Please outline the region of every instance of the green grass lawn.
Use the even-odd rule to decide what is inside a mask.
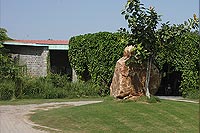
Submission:
[[[134,132],[144,133],[148,132],[153,133],[199,133],[199,104],[180,102],[171,101],[163,100],[159,103],[152,103],[150,104],[138,102],[121,102],[113,100],[106,100],[102,103],[94,104],[75,107],[71,106],[62,108],[45,111],[38,110],[35,114],[31,116],[31,120],[38,124],[62,130],[63,132],[82,133],[110,132],[117,133],[136,133]]]

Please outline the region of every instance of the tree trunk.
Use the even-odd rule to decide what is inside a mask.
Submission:
[[[149,99],[150,97],[149,87],[150,75],[152,62],[152,57],[149,57],[147,64],[146,78],[145,85],[146,95]]]

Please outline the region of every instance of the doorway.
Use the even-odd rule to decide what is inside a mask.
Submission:
[[[165,64],[163,68],[162,75],[161,83],[157,93],[156,94],[156,95],[161,96],[181,96],[180,88],[181,80],[181,75],[183,74],[179,71],[175,71],[174,67],[170,66],[172,65],[166,64]]]
[[[51,73],[63,75],[65,74],[69,76],[71,81],[72,78],[72,69],[70,65],[68,55],[68,51],[66,50],[50,50],[50,69]]]

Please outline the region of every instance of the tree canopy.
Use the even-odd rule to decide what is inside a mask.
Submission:
[[[8,50],[3,47],[2,43],[7,40],[12,40],[10,39],[12,38],[8,37],[7,32],[7,30],[3,28],[0,28],[0,76],[1,74],[0,80],[5,79],[11,79],[15,78],[15,77],[17,73],[17,68],[12,59],[8,53]]]
[[[127,4],[125,5],[125,9],[121,12],[124,16],[128,23],[129,31],[127,29],[121,28],[120,33],[127,34],[128,38],[127,39],[129,43],[136,46],[136,49],[133,49],[139,54],[136,59],[135,55],[128,61],[131,62],[141,63],[149,58],[153,58],[153,62],[158,66],[161,72],[164,64],[167,63],[176,68],[173,70],[182,72],[181,91],[184,96],[189,95],[191,91],[197,91],[198,87],[199,75],[198,71],[199,65],[198,61],[199,57],[199,46],[198,48],[199,36],[197,30],[198,30],[199,20],[194,13],[193,19],[189,19],[182,24],[177,25],[175,24],[172,25],[168,22],[161,24],[161,28],[157,29],[157,25],[160,20],[160,15],[158,15],[153,7],[145,8],[143,4],[140,3],[140,0],[128,0]]]

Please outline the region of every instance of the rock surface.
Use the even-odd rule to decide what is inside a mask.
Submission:
[[[145,63],[141,65],[135,64],[131,64],[128,66],[127,67],[125,63],[131,56],[131,50],[133,47],[134,46],[129,46],[125,48],[123,57],[118,60],[116,64],[114,74],[110,88],[110,95],[121,99],[127,98],[134,99],[139,97],[143,95],[145,95],[146,90],[145,89],[146,72],[146,70],[147,72]],[[159,71],[155,65],[153,64],[152,63],[151,70],[149,85],[149,89],[151,94],[155,94],[157,91],[159,87],[160,83],[160,76]]]

